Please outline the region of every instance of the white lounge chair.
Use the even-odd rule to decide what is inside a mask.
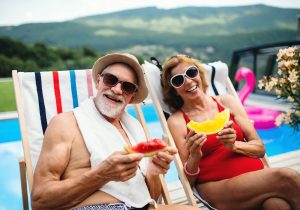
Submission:
[[[27,189],[27,180],[29,187],[29,193],[32,189],[34,171],[40,152],[43,140],[44,133],[51,118],[57,114],[62,112],[69,111],[77,106],[87,98],[92,96],[96,93],[92,79],[91,70],[86,70],[51,71],[49,72],[18,72],[14,69],[12,73],[16,100],[22,140],[24,155],[19,161],[22,190],[23,207],[25,210],[29,209],[29,203]],[[139,105],[135,105],[135,109],[148,138],[149,138],[143,114]],[[164,202],[167,204],[171,203],[169,195],[162,175],[161,180],[163,191]]]
[[[176,147],[175,143],[171,134],[168,128],[165,116],[171,114],[171,112],[168,107],[163,101],[163,95],[162,97],[160,70],[157,64],[155,65],[145,60],[143,67],[145,73],[146,81],[152,100],[158,114],[159,119],[163,129],[164,136],[167,136],[169,144]],[[213,96],[224,94],[230,94],[238,99],[238,96],[233,86],[231,81],[228,76],[228,66],[224,63],[220,61],[202,65],[207,69],[206,76],[209,86],[207,90],[207,94]],[[189,204],[194,206],[198,206],[195,197],[201,201],[207,208],[212,209],[216,209],[211,206],[204,200],[200,196],[195,188],[191,190],[191,187],[183,171],[183,165],[180,158],[178,154],[175,157],[175,164],[178,172],[179,178],[181,182],[185,192]],[[266,168],[270,166],[266,156],[262,160]]]

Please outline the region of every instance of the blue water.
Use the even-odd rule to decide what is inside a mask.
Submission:
[[[0,171],[1,169],[0,178],[0,210],[16,209],[17,210],[22,209],[21,188],[19,174],[18,161],[19,157],[23,156],[20,133],[18,119],[14,119],[12,120],[4,120],[0,121]],[[284,124],[283,126],[265,130],[258,130],[259,135],[263,141],[266,147],[268,156],[271,156],[300,149],[300,132],[294,132],[291,128]],[[151,136],[160,138],[162,135],[162,130],[153,106],[149,105],[146,105],[142,107],[149,131]],[[172,164],[170,169],[166,176],[166,181],[169,182],[178,181],[178,176],[174,164]],[[129,107],[128,112],[136,117],[136,115],[133,107]]]
[[[21,155],[20,150],[21,152],[21,144],[20,140],[15,142],[11,142],[3,144],[0,144],[0,171],[1,169],[0,178],[0,210],[8,210],[12,209],[19,210],[23,209],[22,206],[21,188],[19,171],[18,164],[18,159]]]
[[[272,156],[292,151],[299,150],[300,148],[300,132],[295,132],[292,128],[287,125],[281,125],[283,126],[272,128],[273,129],[257,130],[257,131],[260,137],[263,141],[265,145],[267,152],[267,156]]]
[[[22,139],[21,138],[19,126],[19,121],[16,119],[11,119],[7,120],[4,120],[0,121],[0,143],[5,142],[9,142],[18,140]]]

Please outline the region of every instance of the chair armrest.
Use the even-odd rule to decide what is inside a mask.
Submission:
[[[19,158],[19,162],[20,178],[21,183],[22,197],[23,209],[25,210],[29,210],[28,196],[27,187],[26,170],[26,163],[24,159],[24,157],[20,157],[22,158]]]

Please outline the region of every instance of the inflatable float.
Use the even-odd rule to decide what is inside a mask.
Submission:
[[[259,107],[247,106],[245,106],[244,103],[249,94],[252,92],[255,86],[256,82],[255,76],[253,72],[253,71],[246,67],[242,67],[237,70],[237,71],[234,78],[236,82],[238,82],[242,80],[245,80],[245,84],[242,89],[238,91],[238,95],[240,99],[242,104],[244,105],[246,112],[247,112],[250,119],[254,121],[254,127],[257,129],[267,129],[272,128],[276,126],[275,123],[276,118],[280,113],[280,112],[276,110]]]

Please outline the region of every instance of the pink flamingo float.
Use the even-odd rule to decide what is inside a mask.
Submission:
[[[276,117],[281,113],[279,111],[260,107],[246,106],[244,106],[246,111],[247,112],[250,119],[254,121],[254,127],[258,129],[267,129],[275,127],[275,121]],[[237,70],[234,80],[238,82],[244,79],[246,83],[240,91],[237,92],[243,106],[245,101],[248,96],[253,90],[255,86],[256,82],[255,76],[253,72],[253,71],[246,67],[242,67]]]

